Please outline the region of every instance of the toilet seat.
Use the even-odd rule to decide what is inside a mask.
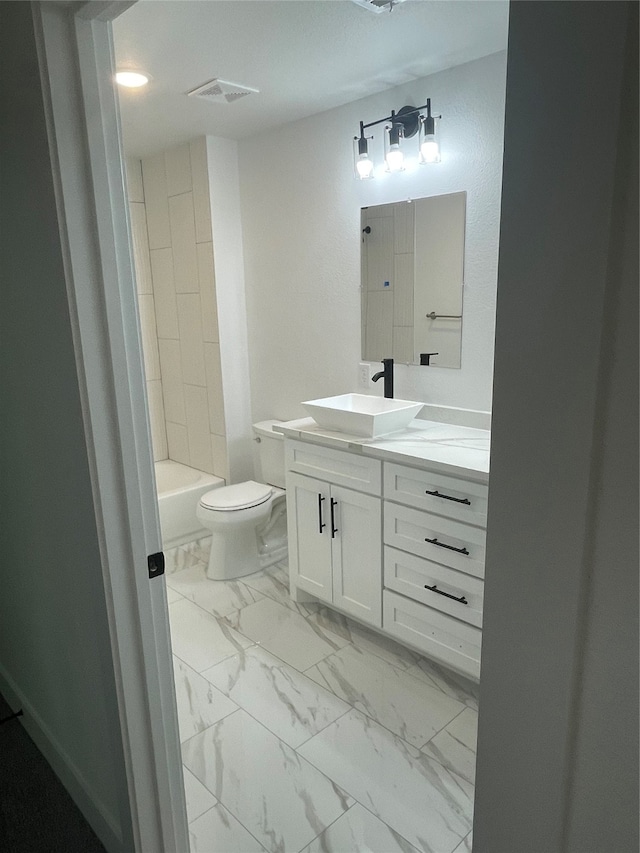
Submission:
[[[253,481],[247,481],[242,483],[211,490],[201,497],[200,504],[204,509],[225,512],[232,512],[258,506],[269,500],[273,493],[273,487]]]

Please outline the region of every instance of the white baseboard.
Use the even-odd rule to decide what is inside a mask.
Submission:
[[[47,761],[93,830],[109,853],[131,853],[124,849],[122,835],[117,820],[106,811],[79,769],[71,759],[37,712],[5,669],[0,664],[0,691],[13,711],[22,708],[24,714],[18,719]]]

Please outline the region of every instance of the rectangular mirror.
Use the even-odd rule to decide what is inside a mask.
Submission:
[[[466,192],[456,193],[370,207],[361,209],[361,288],[362,360],[377,361],[390,356],[400,363],[420,364],[420,353],[431,353],[430,364],[435,367],[460,368],[462,325]]]

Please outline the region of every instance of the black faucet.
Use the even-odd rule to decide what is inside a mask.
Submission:
[[[372,381],[375,382],[384,377],[384,398],[393,398],[394,394],[394,378],[393,374],[394,360],[391,358],[382,359],[383,370],[372,376]]]

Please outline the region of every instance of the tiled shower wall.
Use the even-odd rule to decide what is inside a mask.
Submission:
[[[153,453],[155,461],[166,459],[168,454],[160,363],[150,259],[141,165],[140,161],[132,160],[127,163],[127,173],[128,197],[133,240],[133,249],[142,337],[146,384],[151,426]]]
[[[227,479],[228,469],[216,301],[206,142],[204,137],[142,160],[142,181],[152,287],[152,303],[155,316],[155,342],[153,338],[154,324],[143,317],[142,291],[140,306],[146,369],[153,372],[157,350],[163,404],[167,452],[168,458]],[[161,458],[156,451],[154,435],[154,456]],[[137,224],[132,215],[134,232]]]

